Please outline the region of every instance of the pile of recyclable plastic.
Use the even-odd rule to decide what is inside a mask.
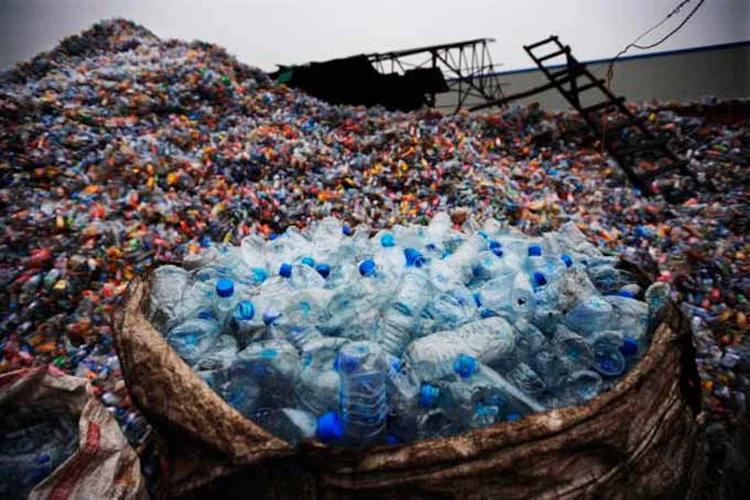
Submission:
[[[628,257],[672,286],[673,295],[691,320],[704,392],[704,422],[718,450],[735,424],[750,384],[749,298],[750,294],[750,128],[746,119],[716,120],[686,112],[679,102],[666,112],[661,102],[631,108],[690,163],[688,167],[717,184],[717,192],[699,191],[684,203],[670,204],[660,197],[645,198],[628,184],[618,166],[588,137],[578,115],[517,107],[490,114],[387,113],[382,110],[329,105],[271,81],[265,74],[234,59],[221,48],[206,43],[163,40],[130,21],[115,20],[102,22],[0,77],[0,373],[50,363],[66,372],[89,378],[92,390],[119,421],[132,443],[139,445],[148,435],[148,425],[131,402],[112,344],[110,315],[130,280],[157,260],[179,261],[216,241],[236,244],[255,231],[266,237],[332,215],[380,230],[397,224],[424,223],[437,212],[470,213],[481,220],[494,218],[535,236],[572,220],[595,247]],[[695,106],[711,110],[714,102]]]
[[[247,236],[239,246],[219,245],[186,260],[184,268],[169,265],[158,268],[153,276],[149,316],[180,356],[221,396],[244,415],[291,443],[312,437],[335,445],[362,446],[382,442],[396,443],[445,436],[550,409],[583,403],[614,384],[648,347],[649,321],[669,298],[669,287],[659,282],[642,291],[632,276],[616,267],[617,258],[604,256],[571,224],[533,239],[489,219],[481,229],[470,220],[457,232],[448,214],[439,213],[426,225],[399,225],[371,236],[369,226],[350,227],[331,217],[300,231],[293,227],[274,239]]]

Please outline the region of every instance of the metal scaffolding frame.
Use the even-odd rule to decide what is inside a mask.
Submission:
[[[496,68],[500,66],[493,63],[488,45],[496,40],[488,37],[458,42],[383,53],[375,53],[367,55],[374,68],[383,74],[392,73],[404,73],[410,69],[421,68],[438,68],[442,73],[451,90],[448,92],[457,94],[454,112],[459,111],[467,103],[467,99],[472,98],[485,102],[497,102],[503,100],[502,84],[498,78]],[[431,108],[436,108],[436,93],[427,94],[427,103]]]

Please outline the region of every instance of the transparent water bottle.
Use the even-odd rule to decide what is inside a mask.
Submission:
[[[505,320],[499,317],[491,317],[466,324],[454,330],[440,332],[415,340],[407,347],[404,358],[420,381],[438,380],[450,375],[453,371],[453,363],[460,354],[471,355],[484,362],[489,363],[497,362],[512,353],[516,342],[516,333],[512,326]]]
[[[373,443],[384,437],[384,433],[387,410],[385,372],[377,366],[377,358],[379,354],[379,346],[370,342],[352,342],[341,349],[339,356],[339,372],[341,376],[341,414],[346,439],[352,446],[361,446]]]
[[[225,390],[225,399],[247,417],[259,409],[279,408],[288,407],[294,400],[294,387],[298,381],[299,357],[295,348],[284,340],[272,340],[254,343],[241,351],[230,368],[230,381]]]
[[[188,271],[176,266],[166,265],[158,268],[152,274],[149,314],[149,319],[158,329],[167,329],[173,326],[180,318],[182,313],[181,304],[184,292],[188,285],[190,277]]]
[[[239,345],[237,340],[231,335],[219,335],[208,349],[201,354],[194,367],[195,371],[207,371],[228,369],[236,358],[239,351]]]
[[[587,336],[599,331],[607,330],[611,324],[616,324],[617,319],[615,311],[610,303],[602,297],[592,296],[577,305],[566,314],[563,318],[563,324],[570,329],[583,335]]]
[[[283,409],[265,410],[261,410],[253,413],[250,418],[265,430],[278,437],[295,446],[302,441],[315,438],[317,433],[318,421],[316,416],[306,411],[294,408],[281,408]]]
[[[187,364],[191,366],[195,365],[203,354],[212,346],[220,333],[221,329],[219,324],[213,317],[210,312],[206,311],[199,314],[199,317],[189,319],[178,325],[169,331],[166,338],[168,343]]]

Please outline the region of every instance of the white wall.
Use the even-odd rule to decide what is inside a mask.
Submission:
[[[532,66],[521,46],[555,33],[571,46],[580,60],[610,57],[635,37],[670,12],[679,0],[231,0],[0,0],[0,71],[53,46],[62,38],[82,30],[103,18],[124,17],[140,23],[162,38],[198,39],[223,45],[242,61],[269,71],[278,63],[292,64],[362,53],[404,48],[481,37],[493,37],[498,40],[492,47],[493,61],[506,63],[502,70]],[[682,31],[657,50],[664,50],[750,39],[750,0],[706,0],[704,5]],[[692,0],[680,14],[643,42],[654,41],[678,22],[699,0]]]
[[[709,96],[723,99],[750,98],[750,44],[723,48],[668,54],[658,56],[623,60],[614,65],[612,84],[613,93],[624,97],[631,102],[640,103],[656,99],[663,102],[678,101],[694,101]],[[522,92],[548,83],[547,78],[538,70],[498,75],[506,95]],[[511,102],[513,104],[526,105],[536,102],[545,110],[565,110],[573,108],[555,88],[545,92]],[[438,94],[437,104],[447,111],[453,111],[458,100],[455,94]],[[594,89],[581,94],[581,101],[584,106],[595,104],[604,100],[602,93]],[[606,78],[608,63],[596,63],[586,65],[595,77]],[[464,107],[468,108],[482,102],[477,99],[468,99]],[[584,78],[580,78],[579,85],[589,82]]]

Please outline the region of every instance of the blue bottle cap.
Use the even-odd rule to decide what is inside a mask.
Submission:
[[[390,445],[398,445],[402,443],[402,441],[398,438],[397,437],[392,435],[388,435],[387,438],[387,444]]]
[[[362,276],[371,276],[375,275],[376,265],[373,259],[366,259],[360,263],[359,267],[359,271]]]
[[[326,264],[318,264],[314,267],[317,271],[323,278],[327,278],[330,274],[331,269],[330,265]]]
[[[522,418],[520,414],[516,413],[510,413],[505,416],[505,421],[510,422],[518,421]]]
[[[464,354],[460,354],[454,362],[453,367],[454,372],[460,376],[465,379],[470,377],[476,372],[477,368],[477,362],[475,358]]]
[[[268,238],[272,241],[276,240],[278,237],[279,236],[275,233],[271,233]]]
[[[476,233],[481,237],[488,240],[489,236],[485,231],[481,230]]]
[[[617,294],[618,296],[628,298],[635,298],[635,294],[630,291],[626,290],[620,290]]]
[[[595,360],[594,367],[596,371],[605,376],[611,377],[615,377],[620,375],[624,372],[626,363],[622,354],[618,351],[610,351],[606,352],[601,352],[595,353]]]
[[[391,366],[392,370],[396,372],[400,372],[402,369],[404,365],[404,361],[401,359],[395,356],[389,356],[388,358],[390,366]]]
[[[253,282],[257,284],[261,284],[266,280],[268,276],[266,270],[262,268],[257,267],[251,269],[251,273]]]
[[[314,268],[315,266],[315,261],[312,257],[308,256],[301,258],[301,263]]]
[[[428,384],[424,384],[420,387],[419,398],[419,405],[425,408],[429,408],[435,406],[437,402],[439,396],[440,390],[438,387]]]
[[[269,326],[275,322],[281,315],[279,311],[274,308],[270,308],[265,310],[262,318],[265,325]]]
[[[429,251],[434,251],[438,248],[437,247],[434,243],[429,243],[426,245],[426,249]]]
[[[535,244],[528,246],[528,256],[541,256],[542,254],[542,247],[539,245]]]
[[[198,312],[197,316],[199,319],[210,320],[215,319],[215,318],[212,311],[205,309]]]
[[[498,258],[502,258],[504,255],[504,253],[502,249],[498,247],[496,248],[494,248],[491,250],[493,254],[497,256]]]
[[[387,233],[383,235],[382,235],[380,239],[381,245],[386,248],[394,247],[395,245],[395,239],[392,233]]]
[[[404,254],[406,259],[406,263],[407,267],[422,267],[424,263],[424,258],[422,254],[417,250],[413,248],[404,248]]]
[[[266,348],[261,351],[261,358],[266,359],[276,359],[278,356],[278,351],[274,348]]]
[[[473,298],[476,306],[479,307],[481,307],[482,306],[481,295],[479,292],[473,294]]]
[[[286,262],[285,262],[280,265],[279,271],[279,275],[286,278],[290,278],[292,274],[292,265]]]
[[[534,286],[539,287],[545,286],[547,284],[547,280],[545,276],[542,272],[536,271],[532,274],[532,279]]]
[[[353,233],[352,229],[348,224],[344,224],[342,227],[342,233],[346,236],[351,236]]]
[[[573,264],[573,260],[570,255],[564,254],[560,256],[561,261],[567,266],[565,267],[571,267]]]
[[[329,412],[318,417],[317,422],[317,428],[316,433],[319,440],[323,442],[328,442],[342,439],[343,435],[343,426],[337,413],[335,412]]]
[[[247,300],[242,300],[236,306],[234,315],[237,320],[245,321],[249,321],[253,319],[255,311],[254,306],[251,301]]]
[[[216,291],[219,296],[223,298],[231,297],[234,292],[234,285],[232,280],[227,278],[219,278],[216,283]]]
[[[490,309],[482,309],[480,312],[480,316],[483,320],[484,319],[496,316],[496,312]]]
[[[620,347],[619,350],[622,355],[626,357],[630,357],[636,355],[638,352],[638,343],[636,339],[629,336],[625,336],[623,343]]]
[[[496,240],[490,240],[489,243],[489,249],[492,250],[498,249],[502,247],[502,243]]]

